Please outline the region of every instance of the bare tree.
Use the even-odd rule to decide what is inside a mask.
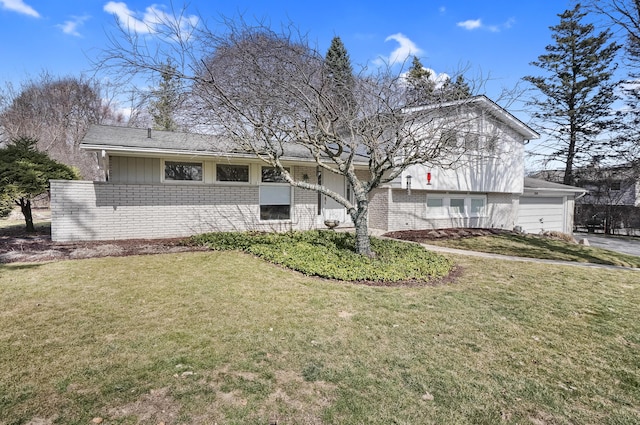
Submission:
[[[599,14],[605,18],[604,26],[614,29],[614,33],[619,36],[624,46],[622,63],[626,68],[628,78],[620,85],[626,106],[617,112],[617,122],[616,131],[613,142],[617,150],[618,159],[635,163],[638,168],[640,153],[640,143],[637,136],[637,129],[640,124],[640,0],[590,0],[587,4],[590,11]]]
[[[293,186],[322,193],[345,207],[354,222],[356,231],[356,253],[373,256],[368,233],[369,194],[378,187],[395,179],[410,165],[427,163],[433,165],[453,166],[465,151],[461,137],[450,137],[453,132],[460,135],[474,126],[464,121],[469,102],[434,99],[425,107],[404,108],[406,85],[401,82],[401,72],[394,73],[391,68],[363,69],[355,75],[348,96],[354,104],[345,109],[344,95],[336,96],[335,83],[323,55],[311,46],[307,39],[291,26],[275,31],[264,25],[251,26],[243,22],[226,21],[226,32],[219,34],[205,27],[186,31],[178,15],[173,20],[155,28],[155,38],[142,40],[128,28],[120,26],[120,38],[112,38],[112,45],[98,62],[102,68],[120,74],[160,73],[167,57],[174,55],[175,71],[180,78],[190,82],[194,123],[213,132],[278,169],[285,180]],[[342,175],[353,189],[354,201],[317,182],[296,180],[283,163],[283,157],[294,149],[303,150],[313,157],[321,171]]]
[[[581,221],[588,226],[602,223],[604,232],[610,234],[623,227],[629,228],[637,225],[640,208],[635,206],[637,196],[636,191],[636,183],[640,175],[638,164],[631,163],[610,167],[601,167],[597,162],[589,166],[579,170],[576,176],[576,181],[579,186],[587,189],[588,193],[576,202],[576,223]]]
[[[39,141],[37,147],[40,151],[47,152],[52,158],[69,165],[77,167],[85,178],[95,177],[96,168],[95,158],[79,150],[79,145],[90,124],[99,123],[106,119],[118,120],[112,109],[102,98],[99,85],[94,81],[80,77],[70,77],[56,78],[45,72],[39,78],[26,81],[18,90],[9,83],[0,93],[0,126],[3,127],[6,139],[30,138]]]

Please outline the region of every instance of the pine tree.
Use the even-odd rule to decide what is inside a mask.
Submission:
[[[470,87],[463,75],[458,75],[453,83],[449,87],[447,95],[450,100],[459,100],[471,97],[472,96],[472,92]]]
[[[35,231],[31,207],[31,202],[33,198],[49,190],[49,181],[55,179],[78,179],[78,173],[75,169],[51,159],[46,152],[36,150],[37,140],[26,137],[22,137],[11,141],[6,147],[0,149],[0,200],[10,199],[20,207],[25,219],[26,231],[31,232]]]
[[[327,80],[329,87],[329,92],[327,100],[328,108],[334,111],[337,117],[344,118],[352,116],[355,111],[356,103],[353,91],[355,84],[352,65],[347,51],[339,36],[332,38],[331,44],[325,56],[325,63]]]
[[[453,82],[448,78],[438,82],[434,77],[432,71],[424,67],[419,58],[413,56],[412,65],[406,74],[406,78],[408,85],[406,92],[407,103],[409,106],[422,105],[437,102],[444,102],[464,99],[472,96],[471,89],[465,80],[463,75],[458,75]]]
[[[531,115],[537,120],[548,137],[549,144],[543,147],[549,151],[541,153],[549,161],[560,161],[565,164],[563,183],[574,184],[574,167],[584,163],[588,163],[593,156],[602,154],[611,148],[610,142],[597,139],[599,135],[614,124],[610,110],[615,98],[614,90],[616,83],[612,80],[615,67],[614,61],[619,45],[610,41],[612,34],[608,30],[595,34],[594,25],[580,22],[586,15],[579,4],[571,10],[567,10],[559,15],[561,21],[558,25],[551,27],[555,43],[545,47],[546,53],[539,56],[532,64],[547,72],[542,76],[527,76],[523,79],[532,84],[542,96],[534,96],[527,104],[535,108]]]
[[[412,65],[408,71],[406,79],[408,84],[407,93],[407,104],[411,106],[425,104],[431,102],[435,95],[435,83],[432,79],[432,73],[424,67],[420,60],[415,55],[412,61]]]
[[[176,69],[169,59],[160,72],[161,76],[161,80],[158,88],[151,94],[154,98],[150,103],[149,111],[153,119],[154,129],[159,130],[174,131],[178,128],[174,118],[174,114],[178,108],[180,96],[179,91],[179,79],[177,78]]]

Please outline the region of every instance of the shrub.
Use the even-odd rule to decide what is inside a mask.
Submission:
[[[357,254],[354,250],[355,236],[350,233],[315,230],[314,231],[279,233],[231,232],[208,233],[190,238],[189,243],[206,246],[214,250],[241,250],[260,257],[266,260],[312,276],[349,281],[371,281],[387,283],[406,281],[428,281],[446,276],[453,268],[452,262],[444,257],[426,250],[419,245],[400,241],[372,238],[372,247],[376,254],[375,259]]]
[[[12,212],[16,205],[15,205],[14,201],[10,197],[2,195],[0,195],[0,218],[8,217],[11,212]]]

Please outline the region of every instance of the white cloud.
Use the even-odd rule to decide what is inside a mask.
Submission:
[[[481,19],[471,20],[462,21],[457,23],[456,25],[470,31],[478,29],[486,30],[492,32],[498,33],[504,29],[510,29],[515,23],[515,18],[510,18],[502,24],[494,25],[485,25]]]
[[[23,0],[0,0],[0,5],[4,9],[28,15],[34,17],[39,18],[40,14],[34,9],[30,5],[25,4]]]
[[[57,27],[61,28],[64,33],[70,35],[78,37],[82,36],[78,30],[78,28],[84,24],[84,22],[88,20],[91,17],[86,15],[84,16],[72,16],[72,19],[66,21],[62,24],[57,25]]]
[[[178,29],[182,32],[188,32],[198,24],[198,17],[194,15],[185,16],[181,16],[177,19],[172,15],[157,7],[157,5],[152,5],[146,8],[144,13],[131,11],[125,2],[109,1],[102,9],[106,12],[115,15],[120,23],[129,31],[141,34],[152,34],[158,32],[160,26],[168,25],[173,29]]]
[[[446,12],[446,7],[444,6],[440,6],[439,9],[440,14],[445,14]]]
[[[461,27],[467,30],[472,30],[477,29],[482,27],[482,23],[480,19],[476,19],[478,20],[467,20],[462,22],[458,22],[456,26]]]
[[[510,29],[515,23],[516,22],[515,18],[510,18],[501,26],[506,29]]]
[[[392,51],[388,57],[380,56],[373,62],[378,65],[386,64],[391,66],[396,64],[405,62],[410,56],[419,56],[423,51],[412,41],[407,37],[401,33],[397,33],[389,36],[385,40],[385,42],[392,40],[397,42],[399,45],[396,49]]]

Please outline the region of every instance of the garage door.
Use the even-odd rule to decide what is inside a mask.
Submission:
[[[518,218],[518,225],[521,226],[526,233],[539,233],[542,231],[556,231],[565,232],[564,224],[565,222],[565,215],[563,198],[553,197],[521,197]]]

